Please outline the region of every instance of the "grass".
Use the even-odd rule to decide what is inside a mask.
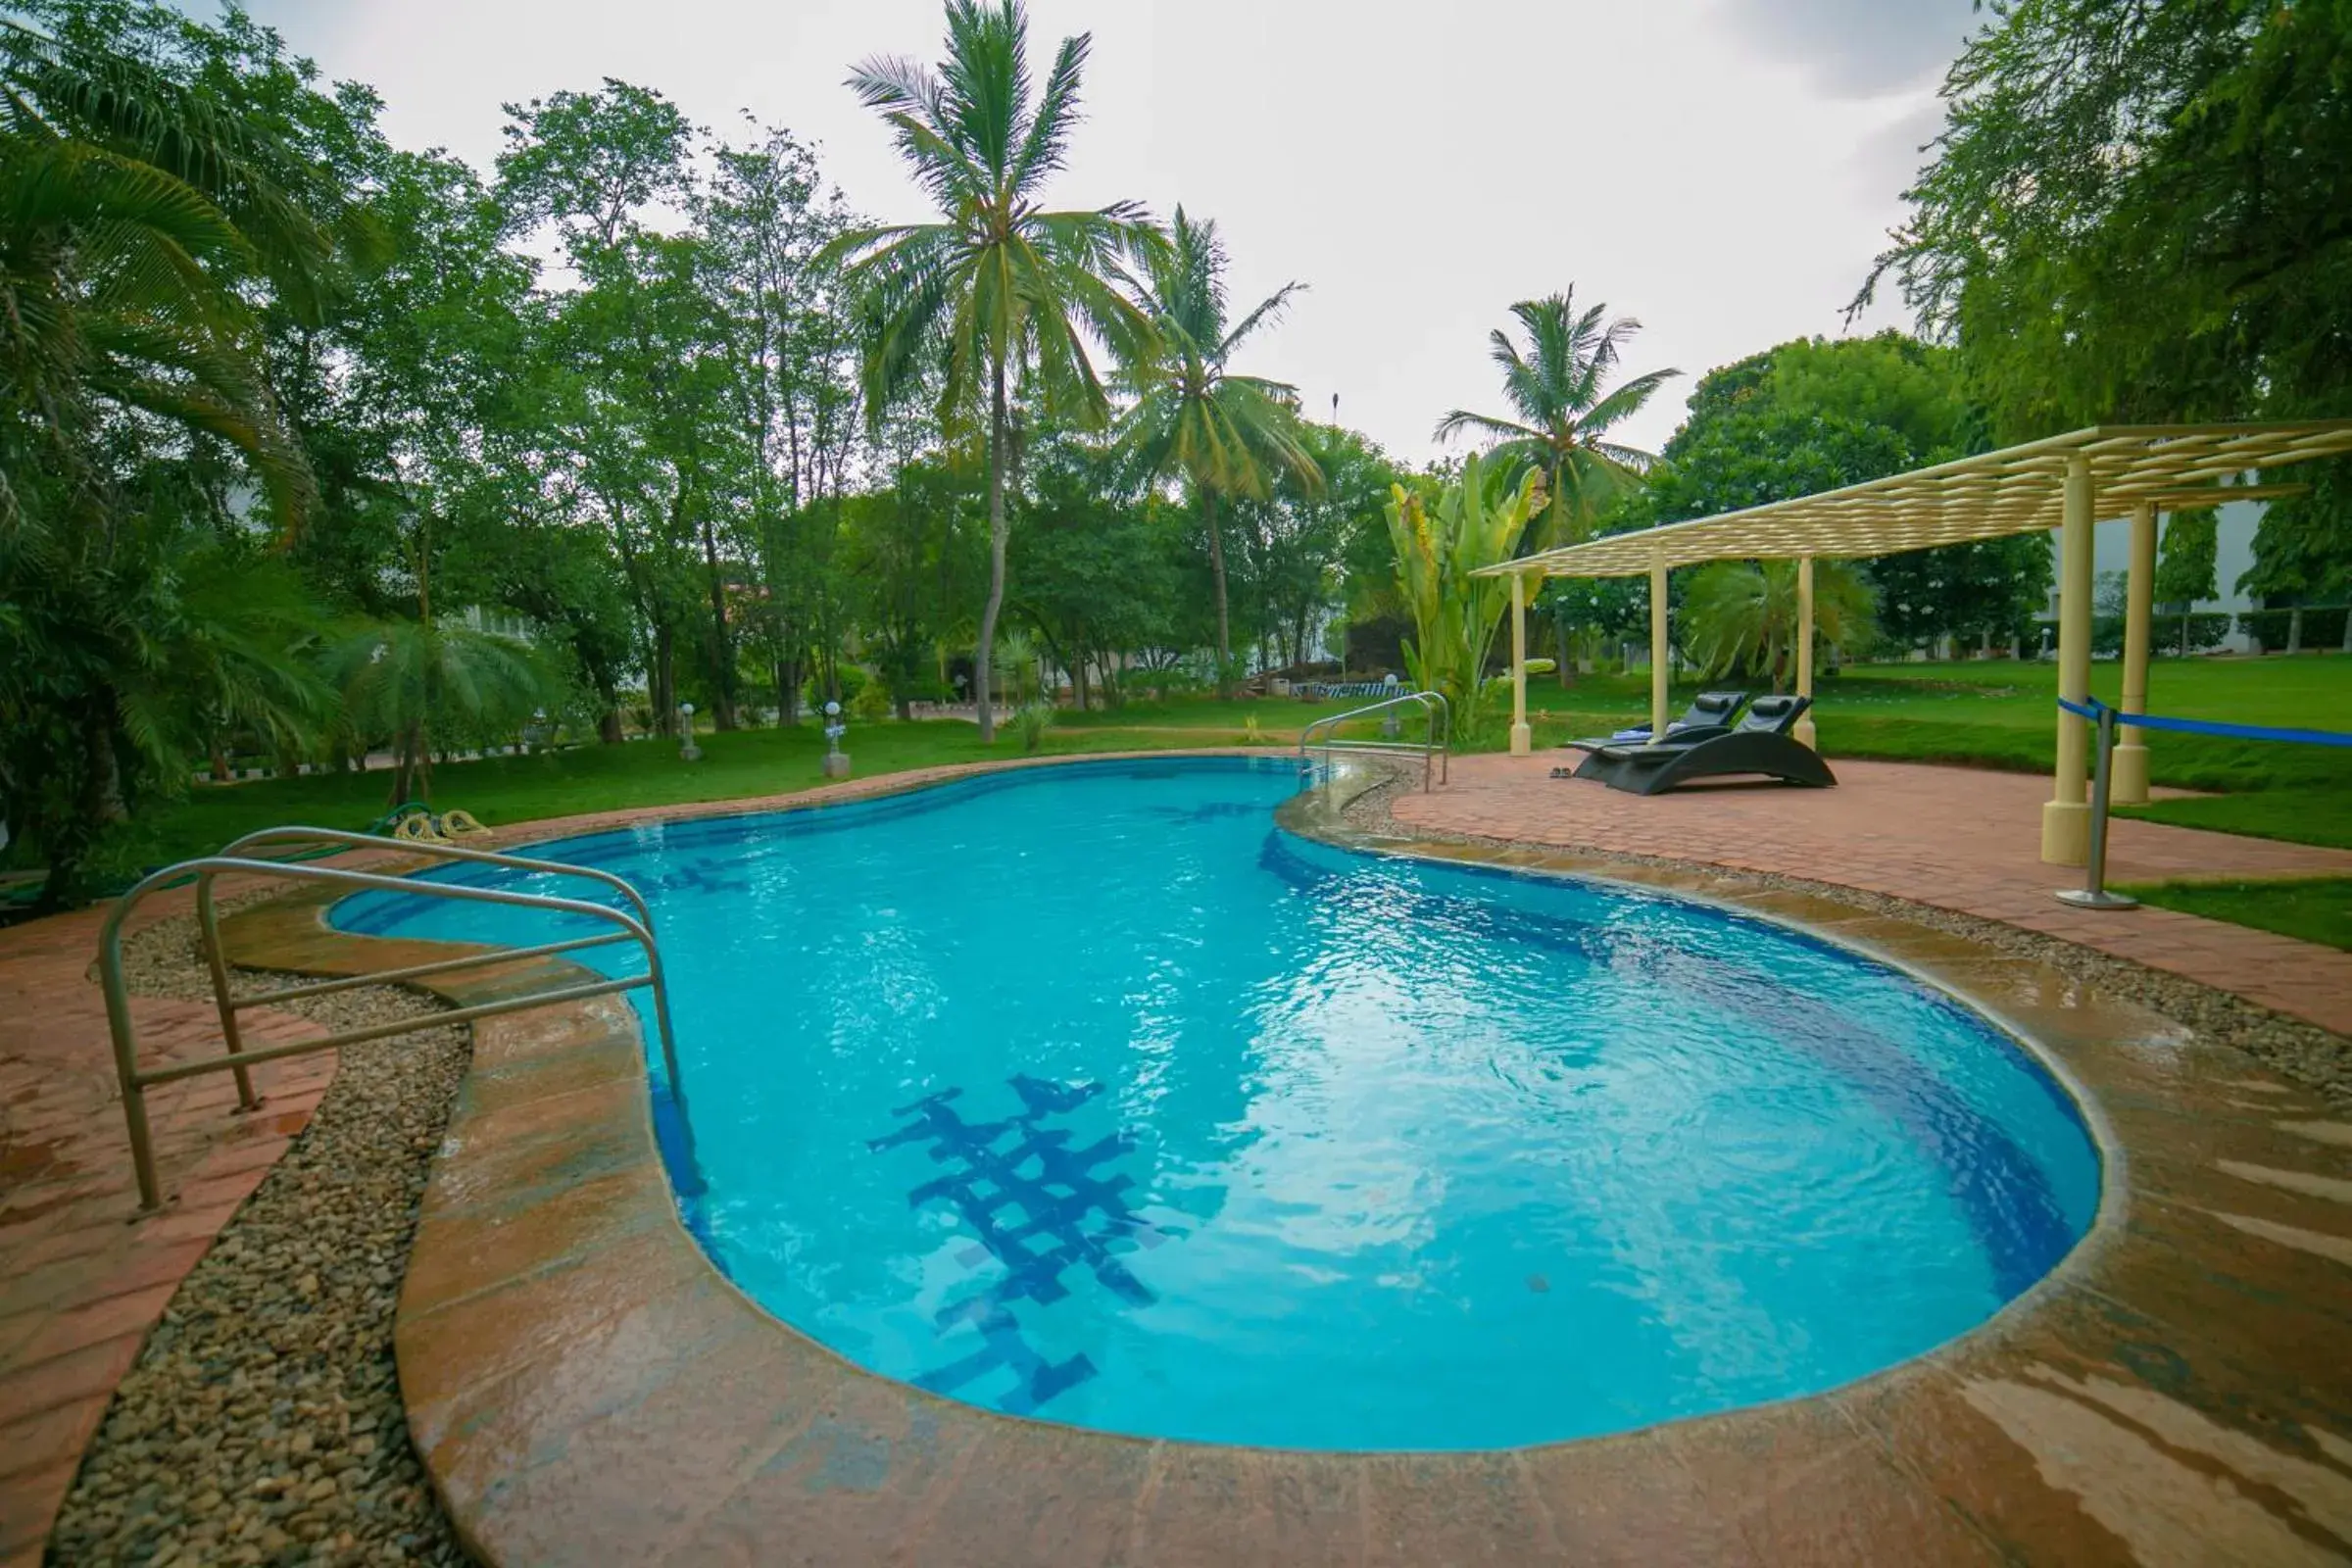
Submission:
[[[703,758],[692,764],[680,760],[675,743],[652,740],[456,762],[434,768],[432,797],[437,808],[464,808],[491,826],[625,808],[709,803],[801,791],[822,784],[824,742],[815,726],[698,735]],[[149,866],[211,852],[248,831],[287,822],[358,829],[378,817],[387,807],[387,772],[267,779],[230,786],[198,786],[185,798],[146,814],[125,851],[130,861]],[[954,719],[859,727],[846,741],[858,777],[1024,755],[1006,725],[993,746],[981,746],[975,725]],[[1041,755],[1237,744],[1240,732],[1200,728],[1189,734],[1141,735],[1129,730],[1092,727],[1048,731]]]
[[[2352,952],[2352,876],[2308,879],[2224,882],[2182,882],[2130,885],[2119,888],[2150,905],[2212,919],[2234,923]]]
[[[701,736],[702,761],[682,763],[671,744],[652,740],[450,764],[435,771],[435,803],[465,808],[493,825],[629,807],[693,804],[793,792],[821,784],[822,738],[813,726]],[[1823,743],[1833,757],[1928,760],[2038,772],[2052,766],[2054,666],[2004,662],[1851,667],[1818,685]],[[2131,814],[2233,832],[2352,848],[2352,750],[2159,735],[2151,744],[2156,783],[2230,793],[2130,808]],[[212,851],[250,829],[291,821],[358,828],[385,809],[385,774],[279,779],[193,790],[187,798],[145,812],[117,858],[123,866],[156,864]],[[2352,658],[2160,661],[2152,674],[2152,706],[2162,712],[2266,723],[2340,725],[2352,710]],[[1306,722],[1362,706],[1362,702],[1199,698],[1058,715],[1040,750],[1048,755],[1240,744],[1251,717],[1268,748],[1287,748]],[[1619,727],[1647,713],[1648,679],[1642,673],[1530,682],[1531,718],[1539,747]],[[858,726],[848,739],[858,776],[1022,755],[1008,732],[984,749],[973,726],[954,719]],[[2120,670],[2112,663],[2093,666],[2093,693],[2113,701]],[[1499,710],[1470,750],[1500,748],[1505,737]],[[1677,709],[1699,687],[1693,682],[1675,691]]]

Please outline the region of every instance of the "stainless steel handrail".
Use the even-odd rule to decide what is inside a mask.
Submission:
[[[337,844],[354,848],[386,848],[452,860],[492,864],[546,874],[572,875],[598,881],[618,891],[635,906],[640,923],[650,931],[654,923],[649,906],[635,887],[617,875],[594,868],[490,851],[467,849],[441,841],[394,839],[379,835],[303,825],[282,825],[250,832],[217,852],[222,857],[239,858],[246,849],[272,843]],[[241,1051],[241,1035],[228,995],[227,977],[217,938],[217,914],[211,873],[198,873],[196,902],[202,944],[213,978],[224,1041],[231,1055]],[[246,1067],[239,1065],[233,1072],[241,1107],[250,1110],[259,1105]],[[666,1043],[669,1028],[665,992],[657,992],[659,1022]],[[277,1000],[319,991],[277,993]]]
[[[162,1201],[145,1103],[145,1089],[209,1071],[232,1070],[247,1108],[254,1106],[247,1068],[261,1062],[543,1005],[651,987],[666,1075],[691,1162],[691,1133],[670,1025],[665,978],[650,923],[600,903],[351,869],[221,855],[183,862],[150,874],[122,896],[100,928],[98,965],[143,1213],[157,1210]],[[608,921],[618,930],[521,948],[499,948],[376,973],[291,987],[241,999],[228,995],[225,963],[211,915],[211,878],[224,873],[282,878],[361,889],[527,907]],[[534,958],[633,939],[647,956],[647,973],[559,988],[257,1050],[244,1050],[233,1028],[236,1011],[271,1002]],[[198,878],[200,907],[205,908],[204,946],[230,1050],[220,1056],[146,1071],[138,1066],[136,1033],[122,966],[121,936],[124,919],[144,895],[192,873]],[[449,857],[573,873],[619,885],[642,912],[647,907],[635,889],[610,873],[472,850]],[[428,853],[451,850],[331,830],[282,829],[271,832]],[[266,832],[238,841],[240,845],[269,838]]]
[[[1302,774],[1307,770],[1307,756],[1317,731],[1322,731],[1323,774],[1328,781],[1331,753],[1335,750],[1361,753],[1395,753],[1422,755],[1424,762],[1424,792],[1430,790],[1433,762],[1439,784],[1449,780],[1450,709],[1446,699],[1434,689],[1403,693],[1355,710],[1312,721],[1299,732],[1297,757]],[[1408,704],[1417,705],[1428,717],[1424,743],[1335,739],[1333,732],[1342,724]]]

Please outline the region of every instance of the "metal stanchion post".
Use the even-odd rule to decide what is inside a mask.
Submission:
[[[2137,907],[2138,900],[2104,889],[2110,788],[2111,759],[2116,727],[2116,710],[2096,702],[2095,751],[2085,887],[2057,891],[2056,899],[2075,907],[2113,909]]]

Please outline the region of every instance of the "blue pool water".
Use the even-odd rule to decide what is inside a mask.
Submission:
[[[1205,760],[1057,766],[821,810],[630,829],[535,852],[629,876],[653,903],[667,966],[697,1172],[678,1182],[689,1224],[720,1266],[775,1314],[871,1370],[994,1409],[1131,1434],[1320,1449],[1480,1448],[1573,1438],[1826,1389],[1921,1352],[1980,1322],[2048,1270],[2087,1227],[2098,1200],[2097,1156],[2072,1103],[2011,1039],[1907,976],[1781,927],[1691,903],[1605,886],[1350,855],[1279,831],[1272,808],[1297,786],[1288,766]],[[547,940],[571,928],[539,914],[371,894],[337,906],[346,929],[466,939]],[[498,874],[503,885],[572,893],[574,884]],[[582,956],[626,970],[615,948]]]

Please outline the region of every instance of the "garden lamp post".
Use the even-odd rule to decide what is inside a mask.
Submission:
[[[840,749],[840,739],[846,732],[846,726],[841,717],[841,706],[838,701],[828,700],[824,706],[825,723],[823,732],[827,743],[827,750],[821,763],[824,777],[838,779],[851,777],[851,758]]]
[[[678,711],[681,717],[681,740],[680,754],[681,760],[689,762],[699,760],[702,753],[694,738],[693,717],[695,710],[691,703],[680,703]]]

